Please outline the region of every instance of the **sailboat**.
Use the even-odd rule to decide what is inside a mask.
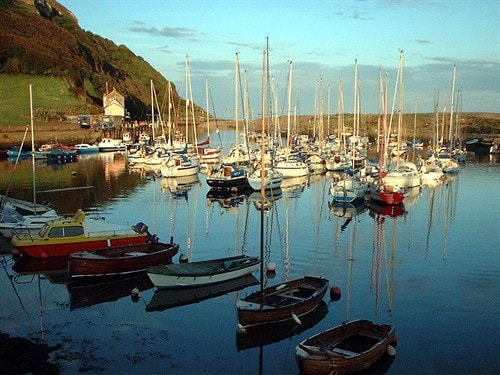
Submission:
[[[400,90],[399,97],[398,124],[397,139],[396,152],[397,158],[395,167],[389,170],[384,178],[384,182],[393,186],[398,186],[402,188],[407,188],[416,187],[421,185],[421,172],[419,172],[415,164],[411,162],[400,162],[400,147],[401,143],[400,140],[403,117],[403,68],[404,54],[402,50],[400,53],[400,62],[398,72],[398,77],[396,85],[399,83]],[[392,121],[392,114],[391,119]]]
[[[385,170],[384,169],[384,161],[387,156],[387,148],[385,140],[385,135],[387,107],[387,83],[385,88],[382,93],[383,97],[383,111],[381,129],[379,137],[380,141],[379,162],[379,180],[369,185],[368,191],[370,199],[378,202],[379,203],[391,205],[397,205],[402,203],[404,198],[404,191],[396,186],[384,183]]]
[[[287,144],[285,149],[277,151],[277,161],[274,168],[283,175],[283,178],[291,178],[305,176],[309,175],[309,167],[303,155],[297,151],[291,149],[290,120],[290,110],[288,110]],[[288,94],[290,99],[293,66],[290,60],[289,79],[289,87]],[[289,108],[290,106],[290,100],[289,101]]]
[[[221,151],[221,147],[210,147],[210,119],[209,102],[210,92],[209,87],[208,78],[206,78],[206,111],[207,135],[207,139],[202,142],[197,144],[197,150],[199,159],[201,163],[211,164],[218,163],[220,158]]]
[[[317,309],[328,289],[329,281],[323,278],[309,276],[285,282],[277,285],[264,288],[263,275],[263,267],[261,262],[261,288],[247,296],[240,299],[236,304],[238,315],[238,332],[242,334],[246,333],[248,328],[257,327],[270,324],[292,321],[301,324],[300,317],[311,313]],[[263,79],[262,102],[263,109],[262,134],[262,139],[264,139],[264,121],[267,75],[267,70],[264,69]],[[264,210],[261,210],[261,241],[260,245],[261,259],[264,259]],[[264,198],[265,192],[264,185],[262,182],[261,187],[261,208],[264,204]],[[261,148],[261,160],[264,160],[264,148]],[[266,52],[264,52],[264,66],[266,66]],[[264,171],[261,169],[261,177],[264,181]]]
[[[239,135],[238,131],[238,85],[239,67],[238,52],[236,55],[235,82],[236,102],[235,100],[236,108],[235,113],[236,121],[236,145],[233,149],[234,154],[230,154],[229,156],[223,158],[223,163],[214,171],[209,171],[209,174],[207,178],[207,183],[211,188],[224,189],[243,189],[247,184],[247,173],[245,169],[239,165],[242,163],[250,163],[250,158],[248,153],[239,153],[244,150],[244,148],[240,149],[238,142]]]
[[[32,86],[29,84],[30,104],[30,109],[32,148],[32,167],[33,189],[33,203],[8,198],[6,194],[2,199],[0,203],[0,232],[5,238],[10,238],[17,233],[27,233],[38,230],[44,226],[47,222],[60,216],[58,212],[51,207],[38,205],[36,201],[36,184],[35,161],[34,129],[33,112]],[[28,207],[28,211],[22,209]]]

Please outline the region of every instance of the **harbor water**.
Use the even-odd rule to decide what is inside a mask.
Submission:
[[[441,184],[413,189],[405,200],[404,209],[393,210],[366,204],[355,206],[334,204],[328,190],[334,174],[314,175],[301,179],[284,181],[281,191],[267,198],[263,216],[259,194],[217,196],[209,192],[204,173],[189,179],[157,178],[149,170],[129,168],[124,152],[84,156],[76,163],[54,166],[38,161],[36,167],[36,196],[38,201],[49,200],[60,213],[69,214],[80,208],[97,213],[110,222],[144,223],[166,243],[172,237],[191,262],[240,254],[263,256],[264,264],[275,263],[276,273],[262,275],[266,286],[308,275],[324,277],[341,290],[341,298],[335,302],[326,295],[325,302],[314,315],[302,323],[263,330],[256,334],[238,335],[237,300],[259,287],[260,270],[250,279],[219,290],[191,291],[179,296],[163,294],[152,285],[145,274],[114,280],[71,283],[51,258],[25,269],[17,269],[10,253],[2,256],[0,307],[1,363],[4,373],[118,374],[298,374],[294,348],[303,339],[346,321],[362,318],[395,325],[397,337],[396,356],[384,358],[367,373],[409,374],[499,374],[500,368],[498,336],[500,332],[499,284],[500,280],[500,164],[496,158],[475,159],[463,164],[458,175],[447,176]],[[0,161],[0,190],[17,198],[33,200],[32,160],[23,160],[15,169],[12,162]],[[265,227],[262,250],[260,225],[263,218]],[[130,295],[134,286],[141,290],[137,299]]]

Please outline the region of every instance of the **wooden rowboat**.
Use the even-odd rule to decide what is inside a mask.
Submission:
[[[298,344],[296,348],[296,359],[302,375],[315,374],[348,374],[366,369],[373,365],[387,350],[389,345],[396,340],[395,327],[385,324],[376,324],[368,320],[355,320],[324,331],[305,340]]]
[[[253,257],[243,255],[239,256],[229,257],[196,262],[162,265],[149,267],[146,271],[154,285],[161,288],[168,287],[191,287],[208,284],[216,283],[233,279],[250,274],[255,271],[260,261],[258,257]]]
[[[318,306],[322,300],[328,288],[329,282],[327,279],[315,277],[307,276],[302,278],[259,290],[238,301],[237,305],[239,324],[240,330],[246,330],[246,328],[294,320],[300,322],[299,317],[313,312]]]
[[[83,251],[69,255],[68,268],[69,277],[95,276],[114,275],[132,273],[143,271],[148,267],[171,262],[173,256],[177,254],[180,245],[173,243],[149,242],[149,243],[114,246],[91,251]]]

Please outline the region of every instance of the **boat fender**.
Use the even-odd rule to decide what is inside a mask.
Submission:
[[[49,256],[47,252],[46,251],[42,251],[40,254],[40,257],[43,259],[48,259]]]
[[[107,247],[111,247],[111,241],[108,237],[107,240]]]
[[[299,318],[296,314],[292,312],[291,316],[296,323],[300,325],[302,324],[301,320]]]
[[[392,345],[388,345],[387,350],[386,349],[387,355],[388,355],[392,357],[396,355],[396,350]]]
[[[21,255],[21,251],[17,248],[14,248],[12,251],[13,256],[19,256]]]
[[[241,334],[246,334],[247,332],[244,326],[242,326],[239,322],[238,325],[237,334],[243,335]]]
[[[179,257],[179,263],[187,263],[188,261],[188,256],[185,254],[181,254]]]

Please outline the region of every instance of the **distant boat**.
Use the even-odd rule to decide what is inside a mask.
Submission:
[[[367,190],[367,186],[366,183],[357,179],[353,177],[353,171],[349,169],[346,169],[346,174],[345,178],[337,182],[332,181],[330,189],[330,193],[336,202],[349,203],[364,200]]]
[[[24,215],[19,212],[14,205],[9,202],[7,202],[1,206],[0,212],[1,216],[0,223],[0,233],[6,238],[11,238],[17,234],[34,232],[40,230],[47,222],[60,217],[59,213],[55,210],[51,208],[47,210],[44,210],[39,213],[33,214],[28,214]]]
[[[199,286],[187,288],[160,288],[155,291],[151,300],[146,307],[146,311],[163,311],[170,308],[196,303],[225,294],[243,289],[249,286],[258,285],[258,281],[251,273],[237,278],[217,283],[206,284]]]
[[[162,162],[160,170],[162,177],[181,177],[195,175],[197,174],[199,170],[200,162],[198,157],[189,157],[183,154],[171,154],[167,159]]]
[[[127,225],[122,225],[109,223],[100,218],[88,218],[83,210],[78,210],[73,217],[67,218],[59,218],[48,221],[38,232],[14,234],[11,242],[14,247],[13,251],[17,250],[33,257],[40,257],[45,258],[55,256],[66,256],[72,253],[84,250],[94,250],[106,247],[117,246],[122,246],[148,242],[152,236],[147,230],[147,226],[142,223],[139,223],[132,227]]]
[[[241,299],[237,303],[239,326],[242,331],[248,328],[293,320],[300,321],[300,317],[310,313],[316,309],[323,298],[328,288],[329,282],[327,279],[315,277],[307,276],[302,278],[293,280],[277,285],[261,289]]]
[[[251,273],[255,271],[260,261],[257,257],[253,257],[242,255],[231,257],[214,259],[203,261],[174,264],[156,266],[147,268],[146,271],[154,285],[158,287],[191,287],[221,282],[240,277]]]
[[[70,254],[68,265],[68,273],[71,278],[78,277],[112,275],[134,273],[142,271],[151,266],[167,263],[171,263],[172,257],[176,255],[180,245],[173,243],[150,242],[145,243],[108,247],[90,251],[83,251]]]
[[[120,139],[103,138],[98,144],[99,152],[109,152],[122,151],[126,151],[127,149],[127,144],[125,143]]]
[[[217,171],[207,177],[207,183],[211,188],[224,189],[241,189],[245,187],[247,183],[247,175],[245,169],[236,165],[232,163],[223,163]]]
[[[94,144],[95,145],[91,145],[86,143],[79,143],[81,144],[77,144],[74,146],[77,153],[81,154],[85,154],[98,153],[99,151],[99,146]]]
[[[283,157],[277,157],[277,160],[275,164],[274,169],[278,171],[282,174],[284,179],[305,176],[309,175],[309,167],[305,160],[303,156],[297,152],[293,152],[285,151],[290,153]]]
[[[396,340],[395,327],[385,324],[376,324],[368,320],[355,320],[326,330],[299,343],[296,348],[296,359],[302,375],[338,374],[349,374],[369,368],[386,352],[390,344]]]
[[[269,167],[264,167],[264,180],[261,179],[261,167],[258,167],[248,178],[248,182],[251,188],[255,191],[260,191],[263,183],[264,185],[264,190],[271,190],[280,188],[283,180],[283,174],[273,168]]]
[[[399,187],[385,184],[381,181],[373,183],[369,186],[368,191],[370,199],[374,200],[382,204],[393,205],[398,205],[403,203],[405,191]]]

